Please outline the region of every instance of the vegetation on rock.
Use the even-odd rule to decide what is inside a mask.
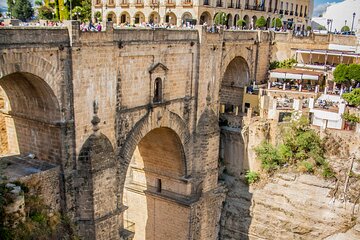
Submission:
[[[319,172],[326,178],[332,177],[333,173],[329,165],[324,156],[324,149],[322,141],[316,132],[310,128],[308,118],[302,117],[296,121],[291,121],[289,125],[283,128],[282,133],[282,143],[277,146],[274,146],[270,143],[265,141],[260,144],[255,150],[257,157],[261,162],[261,166],[266,172],[270,173],[287,165],[297,166],[298,171],[312,173]]]
[[[254,171],[247,171],[245,175],[246,180],[248,184],[250,184],[254,183],[260,179],[260,177],[259,173],[258,173]]]
[[[270,70],[274,69],[279,68],[291,69],[297,62],[295,59],[291,58],[289,59],[287,59],[283,61],[274,61],[270,63],[270,67],[269,68]]]

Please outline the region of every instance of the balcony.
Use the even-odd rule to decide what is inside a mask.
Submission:
[[[186,8],[187,7],[192,7],[193,5],[192,1],[190,0],[186,0],[182,2],[182,6]]]
[[[298,12],[294,12],[296,13],[293,15],[298,16]]]
[[[234,4],[232,2],[229,6],[228,4],[228,8],[234,8]]]
[[[115,8],[115,3],[116,2],[112,1],[110,2],[105,6],[108,8]]]
[[[154,1],[149,4],[151,8],[158,8],[159,6],[159,2],[155,1]]]
[[[102,3],[100,2],[96,3],[95,3],[94,7],[97,8],[102,8]]]
[[[144,3],[142,1],[138,1],[134,3],[134,6],[137,8],[143,8],[144,7]]]
[[[123,8],[129,8],[129,3],[127,2],[122,2],[121,4],[120,2],[120,6]]]
[[[171,2],[169,1],[165,3],[165,6],[169,8],[170,7],[175,7],[176,5],[176,3],[175,2]]]
[[[294,14],[294,12],[292,11],[290,11],[290,16],[293,16]]]
[[[281,9],[279,12],[279,14],[284,14],[284,10]]]
[[[285,10],[285,15],[288,15],[289,13],[289,11],[287,10]]]

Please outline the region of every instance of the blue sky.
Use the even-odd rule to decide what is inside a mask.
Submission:
[[[317,17],[326,10],[326,7],[330,5],[332,3],[340,2],[343,0],[315,0],[314,3],[314,7],[313,16],[316,17]]]

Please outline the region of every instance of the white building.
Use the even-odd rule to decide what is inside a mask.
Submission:
[[[319,24],[326,27],[330,31],[340,31],[343,26],[348,26],[351,31],[352,23],[354,31],[359,28],[360,10],[360,0],[345,0],[345,1],[333,4],[327,7],[325,12],[322,17],[318,17],[312,18],[312,23],[313,21],[312,27]],[[355,12],[355,17],[352,16]]]

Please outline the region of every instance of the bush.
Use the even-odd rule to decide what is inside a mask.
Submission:
[[[279,168],[282,163],[283,165],[282,159],[281,159],[277,150],[273,145],[265,141],[255,148],[255,150],[257,157],[261,162],[261,165],[264,170],[268,172],[271,172]]]
[[[246,25],[246,21],[241,19],[240,19],[236,22],[236,26],[240,27],[244,27]]]
[[[254,183],[260,179],[259,173],[258,173],[254,171],[247,171],[245,175],[246,180],[248,184],[250,184]]]
[[[260,18],[256,20],[255,26],[261,28],[266,26],[266,21],[264,17],[262,15]]]
[[[357,89],[353,89],[350,93],[344,93],[342,96],[343,99],[347,101],[349,105],[354,106],[360,106],[360,88],[355,88]]]
[[[348,113],[344,113],[342,116],[344,120],[352,123],[360,123],[360,117],[356,116],[358,115]]]
[[[312,27],[311,26],[307,26],[306,29],[307,31],[311,31],[312,29]]]
[[[314,171],[314,165],[308,161],[303,161],[298,164],[298,169],[300,172],[307,173],[313,173]]]
[[[281,28],[282,26],[282,22],[280,18],[275,18],[277,19],[273,19],[271,25],[271,27]]]
[[[227,14],[223,12],[218,12],[215,16],[214,20],[215,24],[220,25],[225,25],[227,21]]]
[[[358,82],[360,82],[360,64],[350,64],[347,69],[346,79],[347,78],[349,80],[354,80]]]
[[[326,27],[322,25],[319,25],[317,28],[317,30],[326,30]]]
[[[341,28],[341,32],[346,32],[350,31],[350,28],[348,26],[344,26]]]

